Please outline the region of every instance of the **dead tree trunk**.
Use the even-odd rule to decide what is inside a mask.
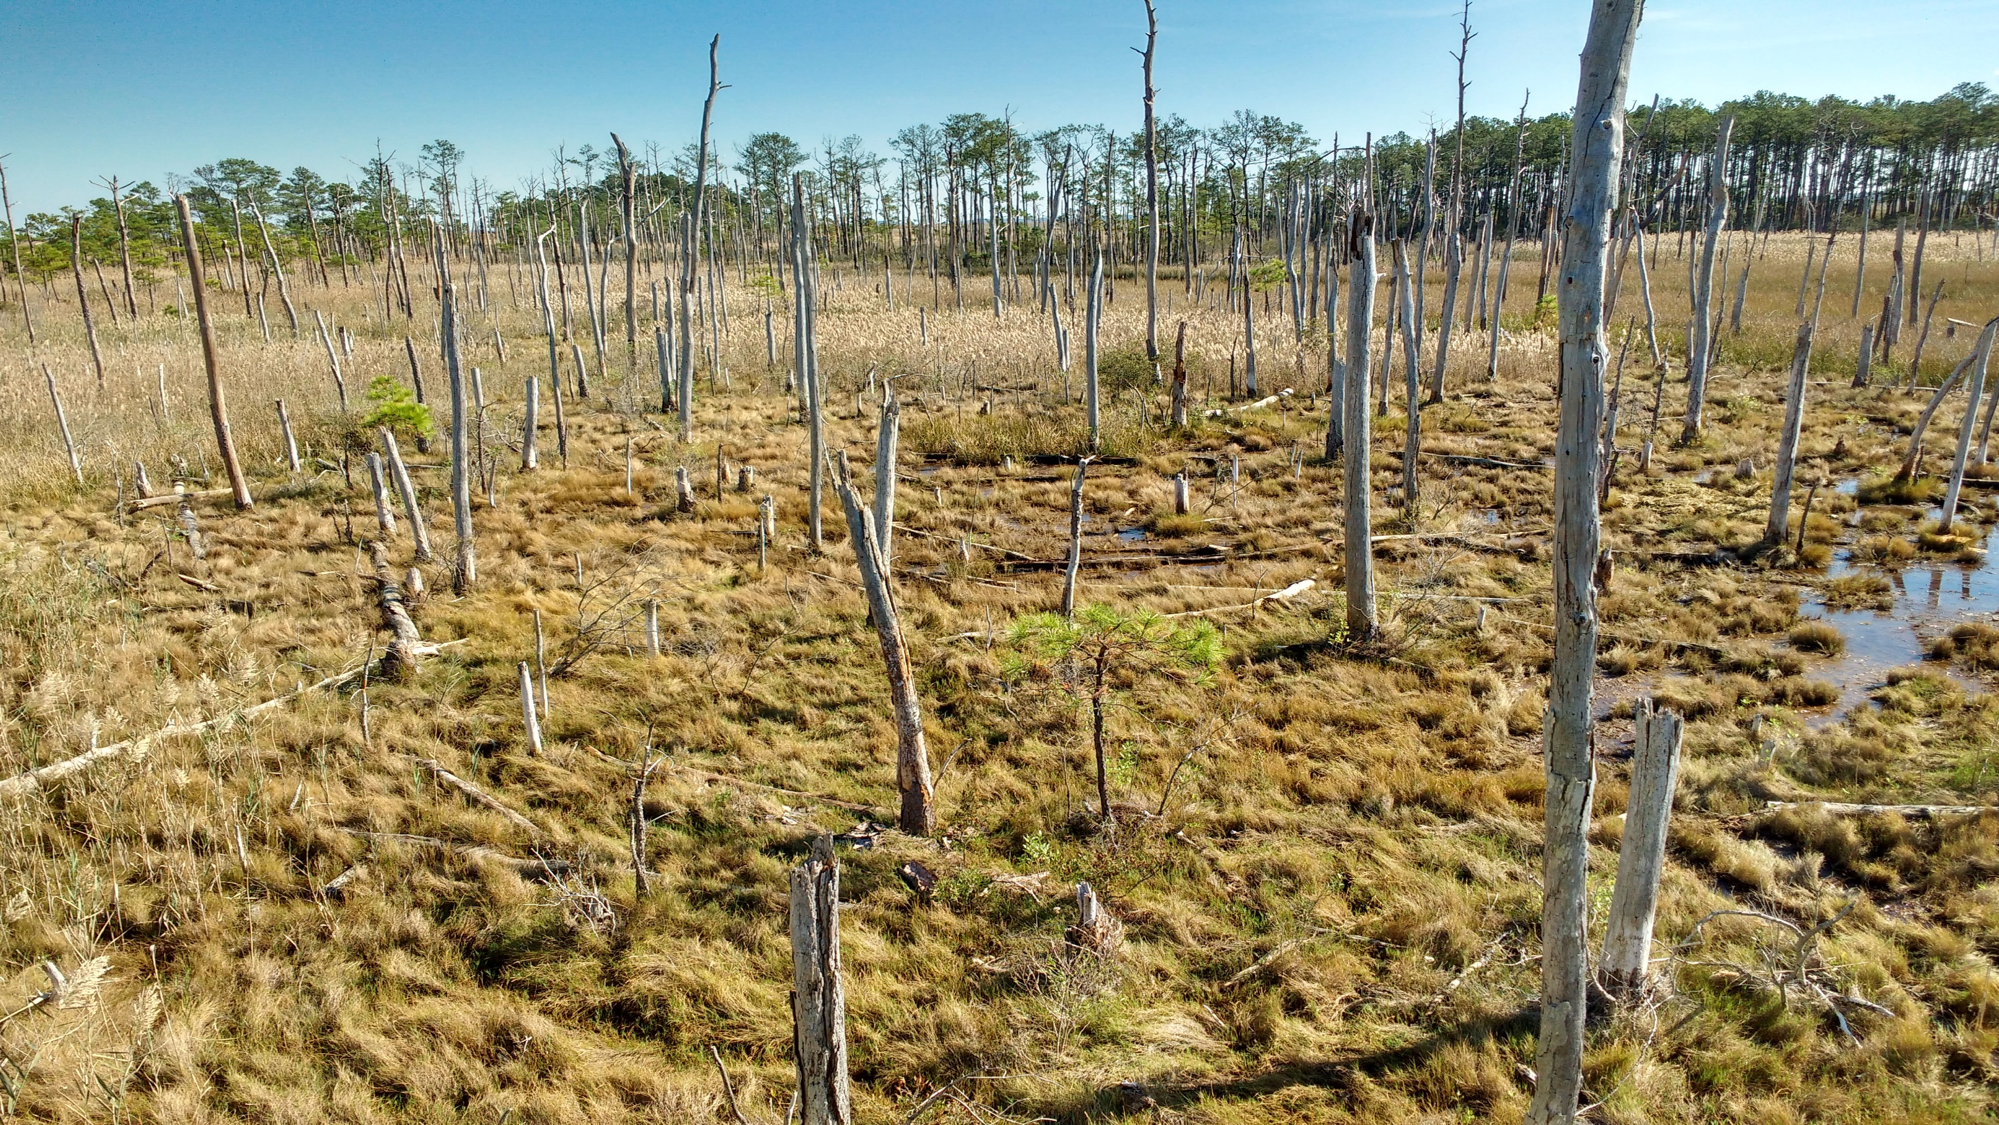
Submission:
[[[1719,121],[1716,146],[1709,165],[1709,194],[1710,212],[1693,293],[1693,327],[1689,342],[1688,369],[1688,402],[1681,441],[1691,445],[1702,434],[1705,387],[1710,358],[1711,306],[1715,257],[1726,222],[1729,203],[1727,183],[1727,157],[1734,115],[1723,115]]]
[[[635,303],[636,281],[636,242],[634,231],[636,179],[636,167],[625,144],[616,134],[612,133],[620,173],[621,189],[620,196],[625,274],[624,312],[628,367],[636,363],[636,324]]]
[[[383,444],[391,478],[397,490],[410,527],[414,546],[414,558],[420,562],[431,562],[433,555],[427,528],[413,484],[393,433],[386,427],[381,427],[378,432]]]
[[[792,996],[799,1118],[801,1125],[851,1125],[854,1119],[850,1093],[839,932],[839,870],[830,836],[821,835],[814,842],[808,859],[790,874],[789,925],[794,977]]]
[[[290,293],[288,280],[271,239],[267,224],[259,206],[254,198],[249,201],[253,215],[259,228],[261,240],[270,259],[272,271],[278,283],[280,299],[285,309],[294,339],[299,338],[300,324]]]
[[[1371,325],[1376,284],[1373,213],[1357,208],[1349,216],[1350,266],[1343,415],[1343,482],[1346,621],[1350,641],[1363,642],[1372,639],[1378,626],[1371,538],[1370,488],[1369,467],[1371,439],[1367,373],[1371,371]]]
[[[52,371],[48,364],[42,363],[42,367],[54,410],[59,432],[65,448],[67,460],[77,487],[81,490],[85,485],[79,455],[67,420],[66,411]]]
[[[346,383],[336,350],[323,315],[316,308],[314,312],[318,331],[328,359],[340,406],[343,413],[348,412],[349,406]]]
[[[395,538],[396,523],[386,485],[381,455],[369,450],[365,455],[372,496],[378,521],[378,527],[383,539]]]
[[[398,679],[415,673],[422,640],[408,612],[402,589],[395,580],[389,561],[386,546],[377,539],[370,544],[371,561],[378,588],[378,598],[384,626],[390,633],[392,638],[382,663],[380,674],[386,679]]]
[[[1187,374],[1184,361],[1186,334],[1186,321],[1180,320],[1176,333],[1175,354],[1170,386],[1170,424],[1177,429],[1187,426]]]
[[[1853,389],[1865,387],[1869,384],[1871,354],[1874,336],[1874,326],[1871,322],[1863,325],[1861,329],[1859,350],[1856,363],[1856,370],[1852,385]]]
[[[288,472],[295,474],[301,470],[301,463],[286,404],[283,399],[276,399],[275,405],[281,432],[281,438],[286,457]]]
[[[1648,960],[1683,733],[1682,717],[1669,710],[1658,710],[1650,699],[1641,702],[1635,714],[1636,734],[1630,786],[1615,883],[1602,954],[1602,968],[1608,991],[1622,999],[1641,998],[1648,990]]]
[[[1065,618],[1073,621],[1075,610],[1075,594],[1080,565],[1083,513],[1083,489],[1089,457],[1084,457],[1079,460],[1072,488],[1069,528],[1069,547],[1065,569],[1061,611]]]
[[[476,562],[471,514],[471,488],[472,470],[468,428],[470,421],[465,381],[461,369],[456,320],[456,295],[441,241],[437,241],[436,262],[441,300],[441,330],[451,404],[451,437],[452,457],[450,481],[456,538],[453,585],[455,593],[463,594],[476,582]]]
[[[1951,530],[1958,506],[1986,376],[1987,367],[1994,340],[1995,329],[1999,329],[1999,318],[1986,325],[1978,341],[1970,368],[1969,397],[1961,426],[1949,481],[1938,524],[1938,534],[1948,534]]]
[[[176,195],[175,200],[196,316],[203,347],[212,419],[220,456],[238,509],[250,509],[254,503],[234,447],[225,394],[219,371],[219,352],[207,304],[206,288],[200,255],[188,202],[184,195]]]
[[[80,311],[98,386],[101,392],[105,384],[104,367],[82,272],[84,260],[81,242],[81,226],[82,218],[80,214],[72,219],[72,262]]]
[[[697,146],[695,182],[689,211],[686,215],[680,276],[681,288],[678,423],[680,440],[686,442],[692,439],[693,339],[692,305],[696,294],[696,276],[704,214],[708,164],[708,147],[713,106],[720,89],[718,63],[719,33],[710,41],[710,83],[704,105]]]
[[[1976,356],[1975,352],[1958,363],[1950,375],[1941,383],[1920,415],[1911,435],[1907,453],[1894,479],[1898,482],[1905,482],[1915,478],[1923,449],[1923,442],[1929,425],[1945,398],[1965,375]]]
[[[1621,170],[1626,89],[1642,0],[1602,0],[1594,6],[1581,62],[1570,154],[1572,178],[1568,194],[1558,301],[1561,356],[1553,540],[1554,649],[1545,733],[1545,771],[1541,1022],[1537,1045],[1536,1090],[1526,1119],[1533,1125],[1574,1122],[1581,1088],[1588,973],[1585,930],[1589,817],[1593,788],[1592,680],[1597,648],[1596,574],[1599,568],[1601,531],[1597,492],[1607,350],[1602,319],[1611,222]]]
[[[823,500],[825,449],[823,415],[823,386],[818,373],[816,338],[816,258],[805,219],[802,174],[794,174],[791,213],[795,352],[793,361],[798,370],[804,397],[805,422],[808,428],[808,540],[813,554],[823,553]]]
[[[517,666],[518,679],[524,723],[524,734],[527,747],[531,752],[539,754],[543,748],[542,736],[536,708],[534,681],[528,662],[520,661]]]
[[[891,702],[897,729],[897,786],[900,797],[898,828],[909,835],[928,836],[935,827],[932,781],[913,670],[892,589],[892,577],[869,512],[847,479],[840,477],[833,482],[844,510],[861,575],[862,585],[877,634],[889,681]]]
[[[1406,432],[1402,474],[1404,512],[1412,529],[1418,520],[1420,477],[1418,467],[1421,445],[1420,363],[1418,351],[1419,341],[1413,310],[1411,272],[1408,260],[1406,240],[1398,239],[1394,242],[1395,268],[1400,279],[1397,311],[1403,345],[1405,368]]]
[[[1152,0],[1145,0],[1148,28],[1143,58],[1144,155],[1146,178],[1146,285],[1147,303],[1146,348],[1147,359],[1156,365],[1159,357],[1157,330],[1158,299],[1157,279],[1160,239],[1160,222],[1158,198],[1158,166],[1156,146],[1155,95],[1152,78],[1157,31],[1156,11]]]
[[[1099,329],[1102,317],[1104,254],[1099,247],[1095,253],[1086,293],[1086,310],[1085,401],[1089,451],[1093,453],[1100,447]]]
[[[1764,548],[1773,548],[1785,543],[1788,524],[1788,514],[1798,446],[1801,435],[1804,405],[1814,330],[1813,322],[1805,321],[1798,329],[1786,402],[1786,411],[1775,464],[1771,505],[1763,544]]]
[[[539,382],[538,377],[530,376],[524,380],[524,417],[521,452],[521,470],[526,472],[538,469],[538,436]]]
[[[885,385],[879,422],[874,470],[874,517],[878,546],[885,569],[892,569],[893,557],[892,541],[893,537],[897,455],[899,435],[900,408],[895,399],[892,386]]]

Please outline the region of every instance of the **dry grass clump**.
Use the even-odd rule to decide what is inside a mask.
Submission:
[[[1999,627],[1977,622],[1955,625],[1947,635],[1934,640],[1928,652],[1932,659],[1961,663],[1972,670],[1985,671],[1999,670]]]
[[[1845,639],[1838,629],[1827,623],[1820,621],[1803,623],[1791,629],[1788,635],[1789,644],[1802,651],[1825,655],[1837,655],[1845,650]]]

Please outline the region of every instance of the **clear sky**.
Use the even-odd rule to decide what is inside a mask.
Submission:
[[[327,2],[0,0],[0,141],[17,215],[89,199],[95,177],[154,180],[230,155],[346,180],[377,145],[412,163],[421,142],[447,137],[467,151],[466,170],[504,190],[548,166],[555,145],[606,147],[612,129],[636,147],[686,145],[697,131],[709,36],[722,34],[722,80],[715,134],[726,158],[751,131],[781,130],[808,147],[854,132],[883,154],[895,129],[960,111],[1009,112],[1026,129],[1095,122],[1123,131],[1140,126],[1138,47],[1144,41],[1142,0],[680,0],[549,3]],[[1424,128],[1451,118],[1458,5],[1452,0],[1159,0],[1158,110],[1211,126],[1239,107],[1300,121],[1320,140]],[[1999,3],[1994,0],[1650,0],[1640,32],[1631,92],[1714,102],[1764,89],[1804,96],[1930,98],[1965,80],[1999,86]],[[1567,109],[1588,12],[1586,0],[1473,0],[1469,112],[1510,117],[1530,87],[1533,113]]]

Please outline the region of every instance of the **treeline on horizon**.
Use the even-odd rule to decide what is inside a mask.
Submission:
[[[796,178],[827,256],[983,272],[997,249],[1009,271],[1063,238],[1107,247],[1118,262],[1140,257],[1147,215],[1144,134],[1084,124],[1028,133],[1007,119],[967,112],[899,131],[883,157],[852,135],[811,151],[779,132],[754,133],[728,162],[711,148],[703,254],[757,254],[778,243]],[[413,164],[379,152],[349,182],[232,157],[156,183],[97,181],[108,192],[83,207],[6,219],[11,251],[0,267],[43,285],[72,267],[74,243],[100,268],[124,261],[134,282],[150,284],[179,257],[171,190],[188,195],[203,238],[222,256],[263,259],[268,251],[329,278],[383,258],[396,240],[435,220],[455,247],[524,246],[553,226],[563,242],[616,253],[621,236],[622,175],[609,148],[557,149],[549,169],[506,191],[467,173],[465,151],[443,139],[422,146]],[[1706,215],[1707,169],[1721,115],[1735,118],[1727,169],[1732,228],[1823,231],[1907,220],[1939,229],[1984,230],[1994,225],[1999,179],[1999,99],[1982,83],[1965,83],[1930,101],[1807,99],[1764,92],[1709,108],[1688,100],[1633,106],[1627,121],[1627,202],[1647,229],[1683,232]],[[1430,222],[1474,238],[1482,220],[1530,237],[1548,230],[1563,188],[1570,116],[1566,112],[1511,120],[1474,116],[1436,135],[1316,138],[1296,123],[1244,109],[1206,129],[1169,114],[1158,121],[1155,138],[1163,263],[1193,269],[1219,244],[1263,255],[1269,242],[1333,229],[1360,183],[1371,183],[1378,231],[1391,236]],[[695,145],[673,152],[645,145],[633,180],[636,241],[658,255],[674,243],[694,177]]]

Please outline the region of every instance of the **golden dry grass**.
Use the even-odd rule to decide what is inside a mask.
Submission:
[[[621,407],[657,399],[647,347],[628,376],[616,325],[609,373],[572,412],[570,467],[514,472],[521,379],[545,370],[533,314],[493,271],[493,311],[471,314],[501,468],[496,507],[476,506],[481,583],[460,599],[435,567],[415,614],[427,640],[456,640],[410,680],[326,693],[0,808],[0,1015],[47,985],[38,965],[110,960],[99,996],[0,1024],[8,1100],[20,1114],[59,1120],[724,1120],[708,1048],[720,1048],[753,1120],[781,1120],[790,1089],[785,874],[813,834],[889,819],[895,738],[839,521],[821,558],[804,549],[804,446],[750,290],[732,288],[728,388],[701,383],[691,446]],[[1300,391],[1280,406],[1163,432],[1160,395],[1112,401],[1106,440],[1126,461],[1092,469],[1083,598],[1173,613],[1235,606],[1309,576],[1320,585],[1287,606],[1215,613],[1229,656],[1208,683],[1149,685],[1113,716],[1116,797],[1136,809],[1108,834],[1082,815],[1095,788],[1072,702],[988,635],[1057,599],[1057,576],[1008,562],[1061,554],[1069,470],[1029,458],[1077,451],[1082,429],[1034,311],[931,310],[926,350],[913,309],[828,266],[822,331],[833,445],[871,457],[869,376],[900,375],[906,437],[896,568],[939,776],[941,838],[841,849],[856,1098],[866,1120],[897,1120],[939,1084],[977,1074],[932,1120],[1164,1118],[1200,1122],[1517,1120],[1532,1052],[1550,505],[1546,472],[1426,461],[1419,539],[1381,545],[1388,644],[1360,652],[1339,643],[1338,469],[1321,463],[1323,351],[1259,308],[1261,385]],[[1892,1013],[1849,1008],[1850,1040],[1825,1007],[1740,972],[1783,943],[1748,918],[1710,922],[1658,1008],[1616,1016],[1592,1040],[1589,1090],[1604,1120],[1966,1120],[1991,1112],[1999,996],[1999,813],[1947,821],[1760,811],[1768,799],[1990,804],[1995,703],[1931,667],[1896,675],[1836,723],[1812,684],[1837,646],[1811,620],[1815,586],[1848,600],[1880,593],[1805,565],[1714,568],[1683,559],[1761,535],[1803,240],[1778,236],[1754,269],[1744,333],[1726,340],[1704,444],[1659,450],[1649,475],[1627,453],[1605,519],[1621,563],[1605,602],[1604,754],[1591,882],[1601,916],[1615,868],[1630,699],[1650,691],[1692,719],[1659,927],[1662,953],[1713,909],[1742,905],[1810,924],[1859,903],[1820,943],[1820,978]],[[379,651],[366,472],[341,473],[340,417],[317,340],[264,342],[239,306],[222,320],[227,375],[258,507],[199,506],[210,557],[193,561],[168,507],[119,513],[112,473],[212,473],[197,349],[166,316],[103,332],[109,379],[101,395],[60,305],[42,313],[52,338],[31,352],[9,316],[0,347],[7,536],[0,576],[0,773],[270,697]],[[1552,451],[1551,341],[1524,326],[1533,287],[1519,272],[1499,384],[1483,385],[1483,336],[1461,337],[1425,448],[1538,466]],[[1882,472],[1921,401],[1897,391],[1846,389],[1856,334],[1835,264],[1804,445],[1800,482]],[[1807,547],[1914,555],[1924,510],[1819,494]],[[514,665],[531,656],[535,608],[558,655],[588,631],[595,650],[552,683],[544,752],[525,749]],[[357,333],[348,383],[405,371],[402,322],[367,318],[363,290],[299,293]],[[630,762],[666,755],[647,797],[657,894],[635,898],[625,837]],[[1999,295],[1999,267],[1941,236],[1928,258],[1966,321]],[[1064,948],[1074,879],[1095,883],[1126,928],[1114,959]],[[1193,387],[1225,386],[1234,318],[1202,308],[1188,318]],[[712,492],[717,448],[777,498],[780,530],[766,574],[755,563],[755,493]],[[35,362],[58,368],[90,482],[69,486]],[[283,396],[324,467],[286,478],[268,400]],[[1401,532],[1381,497],[1398,475],[1399,403],[1379,425],[1377,531]],[[534,833],[436,783],[417,762],[432,758],[531,819]],[[1626,367],[1623,447],[1636,451],[1651,403],[1647,360]],[[917,857],[941,875],[936,905],[915,908],[894,870]],[[442,467],[416,469],[439,546],[450,540]],[[1685,309],[1684,266],[1667,247],[1654,280],[1660,309]],[[1142,289],[1124,280],[1105,337],[1138,338]],[[664,655],[647,658],[633,608],[659,597]],[[673,469],[688,465],[704,497],[690,516],[673,513]],[[1937,333],[1925,355],[1930,379],[1971,345]],[[549,860],[549,873],[409,838]],[[1194,478],[1195,515],[1172,515],[1170,476]],[[421,316],[415,330],[433,401],[443,383]],[[168,363],[170,419],[149,408],[156,363]],[[642,458],[634,496],[624,494],[625,440]],[[1966,524],[1980,535],[1995,513],[1979,492]]]

